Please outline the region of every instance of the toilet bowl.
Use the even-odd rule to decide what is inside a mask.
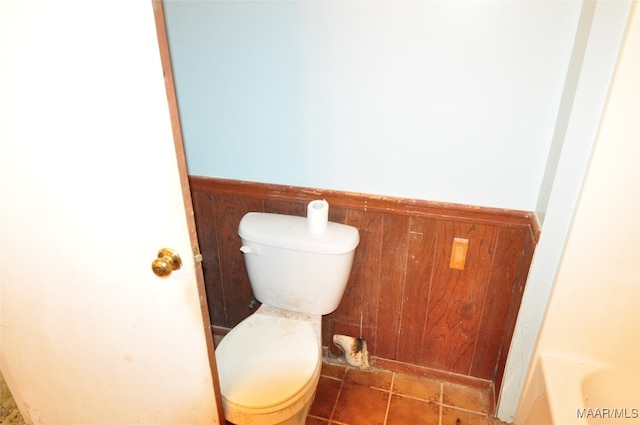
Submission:
[[[258,310],[231,330],[222,340],[216,350],[216,357],[219,369],[219,378],[226,420],[236,424],[275,425],[303,425],[314,397],[320,374],[322,364],[321,343],[321,316],[286,311],[274,308],[263,304]]]
[[[310,232],[306,218],[286,215],[250,212],[241,219],[238,232],[243,244],[241,248],[254,295],[262,304],[259,309],[232,329],[222,340],[216,349],[216,358],[225,419],[236,425],[304,425],[318,385],[322,363],[321,338],[321,317],[336,309],[344,293],[360,235],[355,227],[329,222],[322,232]]]

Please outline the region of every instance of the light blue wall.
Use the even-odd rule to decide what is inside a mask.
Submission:
[[[188,164],[190,174],[399,196],[431,200],[528,210],[535,210],[554,131],[580,10],[580,2],[305,2],[185,1],[171,0],[164,3]]]

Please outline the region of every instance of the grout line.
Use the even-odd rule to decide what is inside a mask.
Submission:
[[[343,379],[331,376],[323,375],[320,376],[327,379],[329,379],[337,381],[343,381]]]
[[[398,396],[399,397],[403,398],[410,399],[427,403],[438,404],[442,404],[438,401],[431,400],[427,398],[423,398],[415,396],[402,394],[401,393],[393,392],[393,394]]]
[[[391,401],[393,393],[394,383],[396,374],[394,373],[393,372],[391,383],[388,392],[388,398],[383,423],[383,425],[386,425],[390,408]]]
[[[490,414],[481,411],[473,410],[466,408],[458,406],[445,404],[441,403],[442,406],[444,407],[466,412],[481,416],[490,417]]]
[[[329,416],[329,424],[336,423],[338,422],[334,422],[333,417],[336,411],[337,405],[341,395],[344,385],[346,374],[346,370],[345,373],[343,377],[340,381],[341,382],[339,390],[335,400],[334,403],[332,410]]]

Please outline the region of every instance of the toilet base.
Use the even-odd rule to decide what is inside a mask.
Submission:
[[[297,412],[291,417],[283,421],[275,423],[270,423],[267,425],[305,425],[308,414],[310,410],[312,404],[315,398],[315,392],[312,398],[309,400],[301,410]],[[254,424],[255,418],[247,418],[246,421],[231,422],[227,420],[226,423],[228,425],[243,425]],[[268,424],[260,422],[261,424],[266,425]]]
[[[227,334],[216,350],[219,368],[226,370],[233,367],[246,369],[246,363],[237,363],[240,354],[245,353],[229,349],[235,338],[240,342],[247,341],[253,345],[258,338],[268,338],[261,342],[264,348],[268,345],[289,347],[288,353],[298,356],[304,353],[312,357],[315,364],[309,378],[295,393],[291,393],[289,398],[281,398],[277,404],[261,406],[256,401],[256,393],[251,393],[253,404],[242,404],[243,398],[236,398],[236,403],[226,398],[224,376],[221,372],[221,387],[223,407],[228,424],[237,425],[304,425],[319,383],[322,366],[321,343],[321,316],[285,311],[263,304],[254,314],[240,323]],[[255,388],[252,384],[264,370],[264,359],[260,362],[252,365],[254,374],[243,374],[249,377],[242,388]],[[311,326],[312,335],[299,334],[295,341],[289,341],[285,344],[277,337],[281,333],[285,336],[294,335],[293,331],[298,327],[302,330],[308,329],[300,323],[305,323]],[[271,360],[273,364],[271,370],[278,366],[286,366],[281,372],[287,374],[290,363],[282,361],[282,356]],[[288,332],[278,332],[273,336],[267,331],[281,329],[284,325]],[[274,392],[274,388],[268,384],[259,390]],[[255,360],[258,356],[248,356],[249,360]],[[243,345],[239,343],[239,349],[247,349]],[[250,333],[260,330],[259,335]],[[239,332],[250,332],[248,336]],[[302,340],[305,346],[300,346]],[[268,329],[263,327],[268,325]]]

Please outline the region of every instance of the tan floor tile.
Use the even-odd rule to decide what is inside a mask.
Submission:
[[[442,414],[442,425],[494,425],[503,424],[501,421],[490,418],[484,415],[456,409],[447,407],[443,407]]]
[[[321,375],[324,376],[340,379],[343,379],[346,372],[346,366],[341,365],[339,364],[323,362],[322,366]]]
[[[338,396],[342,381],[337,380],[321,376],[318,385],[313,403],[310,410],[310,414],[319,417],[330,419]]]
[[[485,389],[480,389],[457,384],[447,383],[443,383],[443,404],[446,405],[470,410],[486,414],[490,412],[490,401],[489,390]]]
[[[386,425],[413,425],[417,424],[424,425],[439,425],[439,411],[440,407],[437,404],[396,395],[392,395]]]
[[[335,412],[332,419],[341,422],[351,425],[383,425],[384,421],[389,393],[373,388],[366,386],[353,384],[345,382],[339,397]]]
[[[358,384],[386,390],[390,390],[393,377],[393,373],[386,370],[368,370],[364,371],[359,369],[349,368],[345,378],[345,382]]]
[[[329,420],[319,418],[311,417],[307,417],[307,419],[305,423],[305,425],[325,425],[329,424]]]
[[[405,395],[438,403],[440,402],[441,383],[442,382],[427,378],[403,373],[396,373],[393,385],[393,392],[401,395]]]

